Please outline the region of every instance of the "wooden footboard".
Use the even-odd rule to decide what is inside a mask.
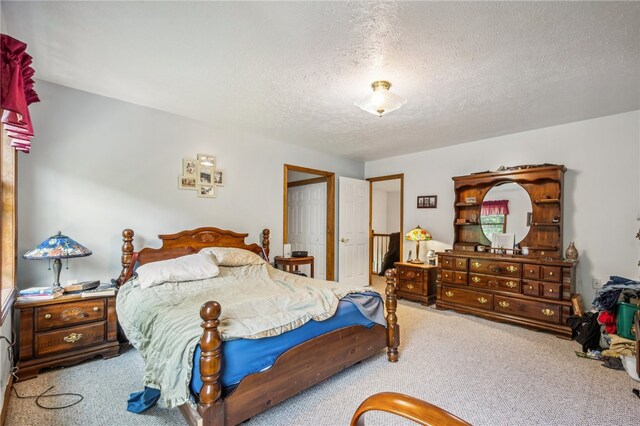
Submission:
[[[228,426],[238,424],[309,387],[326,379],[344,369],[369,357],[386,347],[389,362],[398,361],[399,331],[396,313],[397,303],[395,281],[395,270],[388,270],[385,276],[387,281],[386,294],[387,328],[375,324],[371,329],[359,325],[347,327],[316,337],[293,348],[281,355],[270,369],[245,377],[231,394],[223,398],[219,381],[221,365],[221,338],[218,330],[221,307],[217,302],[211,301],[204,304],[200,311],[204,332],[200,341],[201,349],[200,370],[203,386],[199,395],[198,414],[183,411],[190,424],[200,424],[208,426]]]

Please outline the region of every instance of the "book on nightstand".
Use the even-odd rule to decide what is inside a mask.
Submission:
[[[20,301],[45,300],[51,300],[56,298],[62,296],[63,292],[61,288],[56,286],[51,286],[47,287],[32,287],[20,291],[17,300]]]
[[[82,292],[82,298],[92,297],[96,297],[111,296],[116,295],[117,289],[114,284],[108,283],[104,283],[93,289],[87,290]]]
[[[100,281],[98,279],[93,281],[86,281],[78,283],[72,284],[68,284],[63,286],[64,293],[68,294],[71,293],[79,293],[88,290],[94,289],[100,285]]]

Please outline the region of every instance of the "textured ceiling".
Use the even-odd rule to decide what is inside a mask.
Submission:
[[[241,128],[290,143],[297,144],[359,160],[369,160],[626,111],[640,108],[640,3],[594,3],[572,2],[225,2],[2,2],[4,31],[28,43],[40,79],[201,120],[217,127]],[[404,107],[382,118],[361,111],[352,104],[370,93],[370,81],[381,78],[392,81],[393,91],[409,100]]]

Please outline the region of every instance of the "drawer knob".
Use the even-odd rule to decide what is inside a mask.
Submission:
[[[499,306],[503,308],[507,308],[509,307],[509,303],[505,301],[500,301],[499,304]]]
[[[496,273],[500,273],[502,269],[501,268],[501,267],[495,265],[491,265],[487,268],[492,272]]]
[[[472,281],[475,283],[477,283],[481,281],[481,278],[480,278],[476,276],[474,276],[473,278],[472,276]]]
[[[551,270],[549,273],[549,276],[554,276],[554,274]]]
[[[489,300],[483,297],[481,297],[477,299],[479,303],[484,304],[486,304],[488,301]]]
[[[534,273],[534,270],[529,270],[529,273],[532,274]]]
[[[553,289],[549,289],[549,292],[552,293],[553,293]]]
[[[509,281],[505,283],[506,286],[510,288],[514,288],[518,285],[512,281]]]
[[[99,307],[95,306],[97,307],[93,307],[93,311],[96,312],[100,311],[99,310]]]
[[[49,319],[53,316],[50,314],[45,314],[44,317],[45,319]]]
[[[506,268],[509,272],[513,273],[518,271],[518,268],[514,266],[511,265]]]
[[[479,262],[472,262],[472,266],[475,268],[479,268],[481,267],[481,263]]]
[[[450,291],[446,291],[445,294],[448,297],[453,297],[454,295],[454,293]]]
[[[82,338],[83,335],[78,333],[72,333],[69,335],[64,337],[63,340],[68,343],[74,343],[78,341]]]
[[[533,286],[529,286],[529,290],[533,290]]]
[[[542,312],[543,315],[548,316],[552,316],[554,315],[554,311],[549,309],[543,309]]]
[[[414,288],[414,285],[410,283],[409,283],[405,286],[410,290]]]

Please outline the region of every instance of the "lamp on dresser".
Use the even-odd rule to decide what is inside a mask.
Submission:
[[[405,235],[405,239],[411,241],[416,241],[416,255],[415,259],[408,261],[412,263],[420,264],[425,263],[419,259],[419,254],[420,242],[430,240],[432,237],[430,233],[419,226],[419,225],[410,231]]]
[[[23,259],[31,260],[54,259],[53,272],[54,270],[54,281],[53,286],[60,286],[60,275],[62,264],[61,259],[66,259],[78,257],[83,257],[91,255],[92,251],[67,236],[63,235],[59,232],[55,235],[50,237],[41,243],[34,249],[24,254]]]

